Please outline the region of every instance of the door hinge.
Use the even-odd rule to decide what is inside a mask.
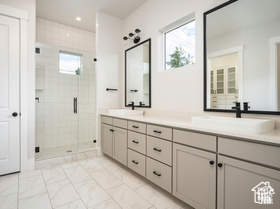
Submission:
[[[40,151],[40,147],[35,147],[35,153],[41,152]]]
[[[35,50],[36,54],[40,54],[40,48],[36,47]]]

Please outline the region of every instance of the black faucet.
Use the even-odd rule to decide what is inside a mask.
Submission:
[[[130,102],[132,103],[127,106],[131,106],[133,111],[135,109],[134,102]]]
[[[236,106],[235,106],[231,108],[236,110],[236,118],[241,118],[241,111],[240,106],[240,102],[234,102]]]
[[[243,102],[243,103],[244,112],[248,112],[248,110],[250,109],[250,105],[249,107],[248,104],[250,102]]]

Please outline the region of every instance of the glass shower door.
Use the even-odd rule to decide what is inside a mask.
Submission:
[[[83,68],[79,77],[79,88],[78,117],[78,151],[82,152],[83,151],[87,151],[96,148],[95,134],[96,126],[96,113],[95,115],[96,109],[95,105],[96,101],[96,88],[95,65],[94,58],[95,54],[91,52],[87,51],[79,51],[83,56]]]
[[[68,51],[73,52],[69,49],[57,46],[40,43],[36,43],[36,143],[36,159],[41,159],[56,156],[64,155],[70,152],[77,152],[78,126],[78,115],[75,111],[75,98],[78,98],[79,90],[79,79],[75,72],[65,72],[65,63],[72,66],[70,57],[64,56],[63,58],[62,54]]]
[[[40,159],[65,155],[78,152],[90,150],[94,149],[96,144],[95,140],[96,112],[95,100],[96,94],[96,85],[94,53],[70,48],[51,45],[40,43],[36,43],[36,58],[36,153],[36,159]]]

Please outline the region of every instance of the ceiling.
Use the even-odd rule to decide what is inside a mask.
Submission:
[[[36,10],[36,16],[40,18],[45,19],[67,25],[94,32],[95,32],[95,19],[97,11],[101,11],[118,18],[123,19],[130,15],[134,11],[148,0],[36,0]],[[82,19],[80,22],[75,19],[78,15]]]

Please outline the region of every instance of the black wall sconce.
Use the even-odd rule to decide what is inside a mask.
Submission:
[[[125,36],[124,35],[123,40],[125,40],[125,41],[129,39],[134,40],[132,41],[136,44],[140,42],[140,35],[139,37],[141,30],[139,29],[135,29],[135,34],[131,33],[130,32],[128,36],[130,37]]]

